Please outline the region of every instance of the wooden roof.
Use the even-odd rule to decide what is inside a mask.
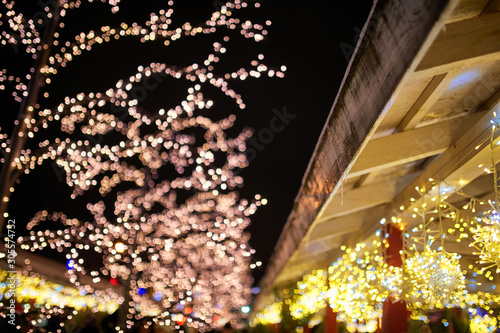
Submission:
[[[488,199],[493,195],[492,179],[478,165],[489,160],[490,149],[483,143],[489,139],[493,111],[500,112],[500,0],[427,1],[423,0],[393,1],[376,1],[359,43],[305,176],[293,210],[281,235],[261,284],[262,291],[256,300],[254,311],[266,305],[273,298],[272,288],[287,285],[314,269],[325,268],[340,255],[340,245],[347,245],[364,240],[375,231],[380,219],[390,217],[404,205],[404,211],[411,211],[416,186],[428,190],[432,185],[429,178],[445,181],[449,184],[466,183],[465,192]],[[472,251],[452,242],[447,245],[447,250],[462,253],[465,259],[474,262]],[[458,196],[449,200],[460,201]]]

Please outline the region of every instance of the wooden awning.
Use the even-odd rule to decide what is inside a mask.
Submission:
[[[474,0],[448,1],[428,0],[388,0],[376,2],[371,12],[305,176],[303,183],[261,283],[261,291],[254,305],[255,312],[273,300],[272,288],[288,285],[313,269],[325,268],[340,255],[340,246],[363,241],[376,230],[380,219],[390,216],[401,208],[411,210],[416,187],[427,190],[431,185],[430,178],[456,185],[460,180],[470,194],[488,199],[493,193],[492,181],[478,165],[490,157],[490,149],[483,143],[489,139],[494,110],[500,115],[500,0]],[[448,250],[468,255],[473,252],[450,242]]]

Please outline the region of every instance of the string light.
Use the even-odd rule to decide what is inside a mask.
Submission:
[[[484,217],[478,217],[477,220],[478,224],[475,228],[471,228],[474,240],[475,241],[469,245],[475,247],[480,251],[474,253],[480,257],[479,263],[487,265],[484,269],[487,269],[492,267],[496,267],[496,273],[500,273],[500,223],[498,213],[495,211],[491,211]]]
[[[478,224],[476,227],[471,229],[473,235],[474,241],[471,245],[480,251],[474,254],[479,256],[479,263],[489,265],[484,269],[496,267],[496,273],[500,273],[500,219],[498,212],[500,209],[500,196],[499,179],[496,167],[495,150],[498,145],[495,139],[495,133],[499,130],[500,121],[497,117],[496,111],[492,113],[494,117],[491,121],[490,151],[491,169],[486,169],[486,172],[493,174],[493,187],[495,195],[495,201],[488,201],[492,209],[484,213],[482,217],[477,217],[476,220]]]

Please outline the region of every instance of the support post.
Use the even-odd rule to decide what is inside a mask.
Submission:
[[[408,324],[406,303],[400,301],[394,303],[390,300],[385,300],[383,307],[382,330],[383,333],[408,333]],[[387,240],[389,245],[386,249],[386,260],[387,264],[397,267],[402,267],[402,260],[400,252],[403,248],[402,230],[393,225],[389,225],[387,231],[389,236]]]
[[[324,332],[327,333],[338,333],[338,329],[336,317],[337,317],[337,313],[333,312],[329,305],[328,304],[326,308],[325,323],[325,328]]]

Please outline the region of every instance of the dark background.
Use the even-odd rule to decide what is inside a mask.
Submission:
[[[246,186],[238,190],[242,197],[251,198],[259,192],[269,203],[260,208],[252,218],[252,224],[248,229],[252,235],[251,244],[256,250],[254,261],[262,261],[263,265],[254,270],[255,286],[259,282],[278,238],[291,210],[304,174],[341,82],[349,60],[340,45],[354,48],[358,33],[362,28],[372,4],[371,0],[341,1],[314,0],[310,1],[277,0],[263,2],[259,9],[249,2],[249,8],[237,15],[262,24],[267,20],[273,21],[265,40],[256,44],[242,38],[232,38],[227,51],[215,70],[225,71],[246,66],[261,53],[265,55],[264,64],[278,69],[282,64],[287,67],[285,78],[263,78],[230,83],[232,88],[241,95],[247,106],[245,110],[239,110],[233,100],[214,96],[214,112],[221,115],[236,114],[238,126],[252,127],[257,135],[263,129],[269,128],[271,119],[275,116],[273,109],[296,116],[283,130],[273,135],[273,140],[266,144],[253,156],[249,167],[241,171]],[[73,61],[54,78],[49,88],[51,96],[44,104],[48,107],[60,102],[65,96],[73,96],[78,92],[103,91],[114,86],[117,81],[136,72],[137,66],[157,61],[180,66],[204,61],[212,45],[221,36],[217,34],[183,38],[167,48],[160,42],[141,44],[138,39],[126,38],[96,47]],[[85,210],[69,199],[70,192],[50,164],[46,163],[29,175],[21,177],[21,181],[11,199],[10,215],[22,226],[39,210],[53,211],[70,209],[76,213]],[[119,14],[111,15],[107,4],[84,4],[81,9],[71,12],[65,20],[67,27],[59,40],[72,40],[76,34],[98,28],[103,25],[116,26],[121,22],[143,22],[149,18],[149,14],[165,6],[167,1],[121,1]],[[193,26],[206,19],[222,1],[183,0],[175,2],[172,27],[180,26],[188,20]],[[165,86],[151,92],[143,106],[153,110],[177,104],[185,95],[185,89],[174,82],[166,82]],[[33,61],[23,54],[15,53],[10,46],[1,46],[1,68],[5,67],[14,72],[25,73]],[[19,107],[2,91],[0,98],[3,107],[0,128],[9,134]],[[24,2],[21,8],[28,18],[41,9],[37,4]]]

